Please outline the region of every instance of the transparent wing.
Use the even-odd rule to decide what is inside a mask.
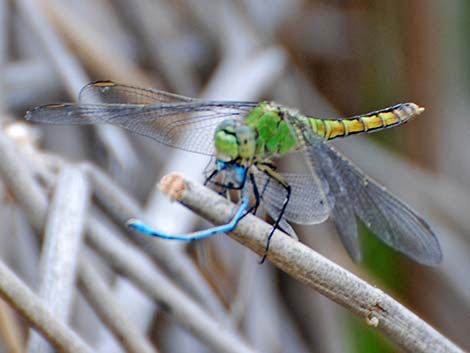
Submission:
[[[343,156],[325,143],[321,147],[333,162],[346,187],[356,214],[366,225],[369,229],[388,245],[420,263],[433,266],[442,260],[442,254],[439,243],[433,231],[427,222],[418,215],[409,207],[390,193],[383,187],[366,175],[362,171]],[[338,218],[336,222],[342,222]]]
[[[420,263],[430,265],[439,263],[442,258],[440,246],[430,226],[418,215],[384,188],[367,176],[358,168],[327,144],[299,120],[292,117],[290,121],[292,129],[309,164],[319,178],[328,182],[330,191],[334,198],[334,207],[332,211],[332,215],[342,241],[354,260],[359,260],[361,256],[359,240],[355,215],[359,217],[373,233],[388,245]]]
[[[170,103],[146,105],[134,104],[64,104],[40,106],[27,113],[25,119],[38,122],[54,124],[100,124],[105,123],[115,125],[129,130],[135,133],[149,137],[161,143],[189,151],[209,155],[214,154],[213,137],[215,127],[223,120],[227,118],[242,119],[255,107],[257,103],[245,102],[216,102],[196,100],[182,103]]]
[[[328,184],[324,183],[321,185],[316,183],[310,174],[281,173],[282,177],[287,181],[291,188],[291,197],[284,213],[284,218],[288,221],[299,224],[317,224],[325,221],[328,217],[330,213],[332,201],[330,197],[326,202],[323,195],[329,195]],[[254,170],[255,181],[262,196],[263,206],[272,218],[276,219],[279,214],[286,195],[286,191],[278,182],[259,170]]]
[[[286,220],[284,217],[279,221],[279,223],[278,225],[281,230],[289,235],[296,240],[299,240],[299,238],[297,234],[292,227]]]
[[[161,104],[176,103],[184,103],[186,102],[197,101],[197,99],[191,98],[170,93],[149,88],[141,88],[123,84],[119,84],[109,81],[96,81],[88,84],[82,88],[79,94],[79,103],[98,103],[121,104],[136,104],[147,105],[161,103]]]
[[[338,172],[337,167],[334,162],[329,156],[327,152],[329,147],[321,141],[314,141],[310,146],[305,148],[304,153],[308,164],[313,169],[320,179],[326,181],[329,186],[329,191],[334,201],[334,205],[332,209],[331,215],[341,240],[353,260],[357,262],[361,261],[362,255],[360,241],[358,232],[354,206],[347,187],[342,177]]]

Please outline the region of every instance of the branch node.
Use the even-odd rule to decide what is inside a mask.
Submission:
[[[186,183],[182,174],[175,172],[170,174],[162,178],[162,179],[158,185],[158,189],[162,192],[166,194],[172,201],[176,200],[178,201],[182,200],[186,191],[188,187]]]

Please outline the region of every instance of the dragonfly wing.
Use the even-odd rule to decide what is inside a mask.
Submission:
[[[354,262],[360,262],[362,259],[362,253],[355,213],[350,200],[346,195],[337,196],[337,201],[332,212],[332,218],[338,233],[343,244],[350,256]]]
[[[427,265],[434,265],[442,261],[442,254],[439,243],[433,231],[427,222],[418,215],[409,207],[394,196],[383,187],[366,175],[356,166],[330,146],[323,143],[318,145],[323,155],[327,155],[333,163],[334,168],[340,176],[349,196],[349,201],[353,205],[355,213],[373,233],[377,235],[383,242],[418,262]],[[336,206],[340,202],[335,194]],[[341,220],[336,218],[336,222]]]
[[[328,218],[331,209],[330,205],[332,201],[327,202],[323,199],[323,195],[328,195],[328,184],[321,185],[316,184],[313,178],[308,174],[281,173],[281,175],[291,187],[291,197],[284,213],[284,218],[291,222],[299,224],[317,224],[323,222]],[[264,206],[270,215],[275,219],[280,212],[284,200],[286,196],[286,191],[278,182],[259,170],[255,170],[254,175],[259,191],[262,195],[262,201]]]
[[[109,81],[96,81],[88,84],[82,88],[79,94],[79,103],[98,103],[121,104],[137,104],[148,105],[155,104],[182,103],[194,101],[198,100],[195,99],[149,88],[141,88],[128,85],[120,84]]]
[[[314,168],[316,173],[320,178],[328,183],[329,187],[330,193],[334,199],[334,205],[332,209],[331,215],[341,240],[343,244],[353,260],[358,263],[362,258],[362,254],[355,213],[354,206],[346,184],[340,174],[338,173],[337,166],[327,153],[329,147],[321,141],[317,141],[312,146],[305,150],[305,155],[310,165]]]
[[[384,188],[367,176],[358,168],[328,145],[301,120],[294,117],[288,117],[292,132],[295,136],[300,148],[304,150],[311,169],[323,180],[327,181],[335,202],[332,214],[337,228],[344,244],[352,256],[356,260],[360,258],[360,251],[355,214],[364,222],[369,229],[388,245],[422,264],[433,265],[441,262],[442,256],[439,244],[431,228],[425,221],[406,205],[391,194]]]
[[[306,161],[311,173],[312,183],[324,186],[318,191],[322,190],[327,194],[321,198],[326,201],[332,217],[343,244],[352,258],[356,262],[361,260],[361,250],[354,209],[343,180],[336,170],[333,162],[330,158],[327,152],[327,147],[322,138],[313,132],[305,123],[293,116],[286,115],[285,118],[290,127],[291,132],[295,137],[299,149],[303,150]],[[304,193],[303,197],[308,196]]]
[[[209,155],[214,154],[213,138],[214,130],[219,123],[227,118],[242,119],[255,107],[257,103],[243,102],[229,102],[191,101],[190,102],[152,105],[128,104],[63,104],[39,106],[26,114],[27,120],[53,124],[96,124],[105,123],[115,125],[129,130],[135,133],[149,137],[161,143],[189,151]]]
[[[296,240],[300,240],[298,236],[292,227],[286,220],[284,217],[279,221],[279,223],[278,225],[281,230],[289,235]]]

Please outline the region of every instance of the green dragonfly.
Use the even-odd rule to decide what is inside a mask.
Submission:
[[[52,104],[38,107],[26,113],[26,120],[54,124],[112,124],[151,138],[161,143],[188,151],[215,157],[215,164],[205,183],[215,184],[224,191],[239,189],[242,195],[240,209],[229,224],[189,234],[172,235],[154,230],[137,220],[128,220],[128,226],[142,233],[167,239],[194,240],[235,229],[239,221],[249,212],[256,212],[260,202],[275,221],[266,245],[265,259],[274,230],[279,227],[290,234],[294,234],[289,222],[300,224],[316,224],[332,218],[342,241],[354,261],[360,261],[361,254],[356,216],[386,244],[421,264],[434,265],[441,261],[442,255],[439,243],[428,223],[406,205],[369,177],[326,142],[334,139],[362,133],[371,133],[402,124],[424,110],[413,103],[404,103],[366,114],[347,118],[322,118],[303,115],[296,110],[271,102],[214,101],[190,98],[157,90],[136,87],[105,81],[97,81],[87,85],[80,91],[78,103]],[[309,173],[299,174],[277,172],[273,163],[273,159],[299,150],[305,157]],[[255,205],[249,206],[249,195],[254,195]]]

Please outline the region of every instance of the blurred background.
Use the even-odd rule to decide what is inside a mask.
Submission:
[[[162,176],[175,169],[200,182],[208,158],[176,150],[114,128],[41,126],[24,123],[24,112],[40,104],[77,100],[79,89],[91,80],[107,80],[160,89],[195,97],[231,100],[273,100],[315,116],[344,116],[364,113],[409,100],[425,107],[426,112],[406,125],[369,136],[355,136],[338,142],[339,149],[372,176],[417,210],[432,224],[442,245],[445,260],[436,268],[421,267],[382,245],[374,236],[363,231],[364,262],[352,263],[329,222],[315,227],[294,227],[304,243],[393,296],[463,348],[470,349],[470,216],[467,203],[470,198],[470,22],[470,2],[464,0],[364,1],[239,0],[235,1],[197,0],[100,0],[0,0],[0,121],[2,133],[18,150],[18,159],[24,158],[30,172],[49,196],[61,163],[91,161],[101,167],[122,189],[139,202],[142,213],[153,226],[171,232],[184,232],[209,226],[181,206],[168,202],[155,187]],[[173,258],[186,259],[180,270],[200,282],[216,305],[219,321],[229,326],[260,352],[396,352],[400,349],[352,314],[273,268],[269,263],[258,265],[256,256],[223,235],[202,242],[161,244]],[[131,281],[94,253],[93,259],[124,315],[160,352],[206,352],[215,351],[187,331]],[[37,265],[41,256],[42,232],[31,225],[30,216],[21,201],[0,173],[0,258],[35,291],[41,276]],[[97,352],[123,352],[123,348],[111,334],[78,289],[74,292],[69,324]],[[34,351],[27,347],[28,325],[1,301],[0,352]],[[143,246],[132,233],[127,236],[132,243],[183,289],[185,285],[165,259],[152,253],[151,245]],[[124,238],[123,220],[108,210],[96,194],[88,210],[103,217]],[[44,173],[50,175],[49,183],[43,181]]]

